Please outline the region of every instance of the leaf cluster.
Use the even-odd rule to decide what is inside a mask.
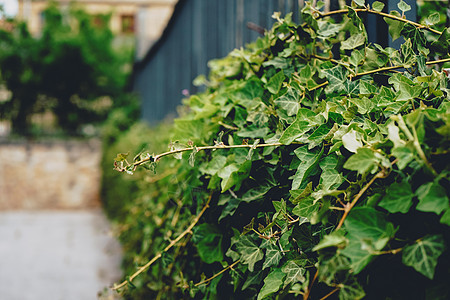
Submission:
[[[30,133],[32,125],[30,119],[33,114],[51,111],[56,115],[56,124],[66,133],[77,134],[82,125],[95,123],[105,119],[112,102],[111,98],[122,94],[128,73],[121,71],[132,55],[119,54],[113,47],[114,36],[108,27],[109,15],[91,16],[75,5],[66,10],[60,10],[56,3],[51,2],[43,12],[43,26],[41,36],[33,37],[28,30],[26,23],[15,20],[10,21],[10,26],[0,29],[0,81],[5,88],[11,92],[11,97],[0,103],[0,117],[12,121],[13,130],[22,134]]]
[[[174,154],[173,177],[165,177],[146,196],[153,209],[144,217],[147,208],[139,202],[134,203],[131,226],[142,226],[142,230],[132,232],[136,239],[129,250],[138,252],[138,265],[142,265],[142,251],[135,250],[146,245],[147,255],[151,246],[161,250],[176,232],[181,232],[210,196],[212,201],[191,235],[174,250],[169,251],[141,277],[128,283],[139,287],[124,294],[131,299],[143,294],[212,299],[230,295],[235,299],[276,299],[337,297],[341,299],[404,299],[448,296],[450,221],[449,186],[449,158],[450,95],[448,77],[441,67],[448,59],[448,28],[440,35],[426,36],[427,27],[397,17],[401,12],[393,12],[385,18],[393,38],[403,36],[405,41],[399,49],[385,48],[369,42],[364,26],[357,10],[363,8],[376,14],[383,8],[377,3],[372,8],[364,6],[364,1],[355,1],[355,5],[339,12],[340,20],[323,15],[308,3],[302,11],[303,25],[293,23],[289,14],[283,18],[275,12],[276,24],[266,35],[245,48],[232,51],[227,57],[210,62],[211,73],[205,82],[207,91],[184,99],[183,115],[174,120],[168,154]],[[163,161],[162,156],[143,152],[132,160],[123,155],[116,157],[116,169],[130,173],[138,171],[140,165],[151,169]],[[440,65],[433,61],[438,55],[442,58]],[[169,202],[179,203],[176,208],[170,207]],[[400,3],[398,8],[404,12],[407,8]]]

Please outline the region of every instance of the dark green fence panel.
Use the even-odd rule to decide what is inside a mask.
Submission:
[[[207,61],[225,56],[231,51],[257,39],[261,34],[249,28],[248,23],[253,24],[265,29],[270,29],[274,21],[271,17],[274,11],[279,11],[284,15],[289,12],[293,12],[293,20],[298,22],[299,10],[299,0],[180,0],[168,25],[161,38],[152,48],[143,60],[135,64],[133,75],[133,89],[141,98],[143,119],[151,123],[155,123],[169,116],[175,116],[177,106],[179,106],[183,97],[182,90],[188,91],[190,94],[198,92],[198,88],[192,85],[192,81],[199,75],[208,73]]]

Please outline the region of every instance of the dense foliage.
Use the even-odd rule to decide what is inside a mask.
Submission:
[[[124,197],[119,205],[123,210],[118,229],[126,252],[125,264],[127,276],[123,284],[115,287],[124,292],[125,299],[229,298],[234,299],[296,298],[313,299],[448,299],[450,223],[449,186],[450,99],[449,80],[442,63],[448,63],[450,31],[438,32],[429,27],[405,20],[401,15],[410,8],[402,0],[398,5],[399,11],[383,15],[393,39],[404,37],[401,49],[385,48],[369,42],[361,17],[366,13],[382,15],[383,4],[377,1],[370,7],[359,0],[345,10],[326,14],[308,5],[302,10],[303,25],[294,24],[288,14],[284,19],[275,12],[276,24],[266,35],[244,49],[235,50],[225,58],[212,61],[205,92],[185,99],[182,116],[174,120],[168,154],[155,155],[146,150],[160,151],[160,143],[168,139],[168,131],[154,131],[145,137],[149,144],[132,143],[137,154],[134,159],[123,153],[116,156],[115,169],[138,176],[140,191],[133,191],[133,201]],[[426,21],[431,24],[437,21],[433,13]],[[179,160],[164,157],[170,154]]]
[[[43,26],[41,35],[37,37],[31,36],[25,23],[15,20],[9,20],[9,25],[0,30],[0,84],[12,93],[8,101],[0,102],[0,118],[11,120],[14,132],[28,134],[32,129],[31,118],[33,114],[51,111],[57,118],[55,125],[67,133],[77,134],[82,126],[104,120],[114,98],[122,95],[127,75],[124,65],[131,63],[132,49],[128,46],[121,49],[121,55],[113,46],[114,36],[108,27],[109,15],[92,16],[74,5],[67,10],[62,11],[55,3],[51,3],[43,13]]]

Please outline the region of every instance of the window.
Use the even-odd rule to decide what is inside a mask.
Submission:
[[[121,28],[122,33],[134,33],[135,29],[135,19],[134,15],[121,15]]]

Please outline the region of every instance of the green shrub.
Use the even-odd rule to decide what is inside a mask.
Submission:
[[[124,89],[129,73],[125,68],[131,64],[132,56],[131,49],[113,47],[114,37],[107,25],[110,19],[110,15],[97,15],[95,18],[73,4],[65,11],[61,11],[56,2],[51,2],[42,13],[45,20],[40,37],[32,37],[25,23],[15,20],[10,21],[10,27],[0,28],[0,85],[11,92],[10,100],[0,102],[0,117],[11,121],[13,131],[20,134],[29,134],[37,130],[33,128],[32,115],[51,112],[55,119],[53,127],[67,134],[82,134],[82,126],[102,123],[105,120],[111,108],[117,106],[114,102],[124,94]]]
[[[144,134],[142,140],[149,141],[149,151],[139,152],[134,159],[118,154],[115,163],[117,170],[142,176],[141,192],[134,194],[122,221],[121,236],[126,252],[126,279],[115,288],[123,291],[125,299],[179,299],[184,298],[223,299],[305,298],[374,299],[446,299],[449,295],[449,243],[450,239],[449,170],[450,94],[448,77],[442,70],[442,63],[448,63],[449,29],[441,33],[428,27],[404,20],[399,12],[384,16],[393,37],[403,36],[406,42],[397,50],[369,43],[360,13],[380,14],[382,4],[376,1],[371,9],[358,6],[342,11],[323,14],[308,5],[302,10],[303,25],[294,24],[288,14],[283,20],[276,12],[277,23],[266,35],[244,49],[236,50],[223,59],[212,61],[206,91],[185,100],[184,115],[174,121],[171,130],[170,152],[155,156],[168,135],[167,131]],[[128,151],[126,140],[116,142]],[[404,11],[408,9],[402,1],[398,8]],[[152,169],[143,176],[141,167]],[[172,155],[180,160],[170,159],[165,155]],[[362,6],[365,1],[354,1]],[[156,176],[151,172],[157,166]]]

